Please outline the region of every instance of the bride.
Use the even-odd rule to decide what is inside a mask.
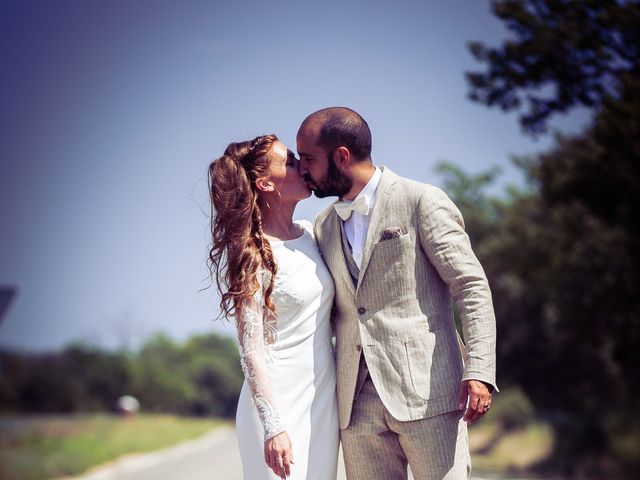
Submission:
[[[332,353],[330,315],[334,294],[333,282],[316,246],[311,223],[304,221],[292,222],[293,212],[298,202],[311,194],[298,172],[298,158],[273,135],[264,135],[247,142],[231,143],[221,157],[209,165],[209,187],[212,204],[212,247],[209,254],[209,264],[221,295],[220,307],[226,317],[235,319],[245,380],[240,395],[236,417],[237,435],[245,480],[275,479],[279,478],[332,480],[336,478],[339,435],[338,430],[334,357]]]

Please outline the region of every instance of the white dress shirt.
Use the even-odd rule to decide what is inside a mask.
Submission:
[[[382,173],[380,169],[375,167],[374,175],[354,199],[354,202],[361,197],[364,197],[369,208],[369,212],[366,216],[354,211],[348,219],[344,223],[345,233],[352,250],[352,256],[359,269],[361,266],[364,246],[371,215],[375,203],[377,187]]]

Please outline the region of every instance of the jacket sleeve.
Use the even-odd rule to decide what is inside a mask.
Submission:
[[[430,187],[421,194],[418,205],[418,231],[422,248],[442,279],[447,285],[450,293],[459,310],[466,347],[465,367],[462,380],[478,380],[489,384],[497,390],[495,376],[496,326],[491,294],[486,276],[477,258],[472,250],[469,238],[465,231],[462,216],[457,208],[444,192],[435,187]]]
[[[272,390],[271,380],[268,373],[267,366],[269,354],[269,345],[275,333],[272,326],[274,319],[271,312],[265,313],[263,298],[263,286],[261,280],[260,287],[251,300],[246,303],[236,317],[236,322],[239,344],[241,365],[263,428],[265,440],[285,431]],[[264,315],[270,315],[266,322]]]

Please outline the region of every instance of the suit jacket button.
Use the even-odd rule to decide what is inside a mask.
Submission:
[[[358,310],[357,310],[360,315],[364,315],[362,314],[366,313],[366,309],[363,307],[359,307]]]
[[[362,346],[359,344],[357,344],[356,347],[357,351],[361,351],[362,350]]]

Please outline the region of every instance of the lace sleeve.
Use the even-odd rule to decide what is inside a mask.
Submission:
[[[253,297],[242,309],[236,319],[236,323],[239,341],[241,364],[245,378],[250,389],[252,398],[263,426],[265,440],[271,438],[285,430],[272,394],[271,383],[266,366],[269,357],[268,344],[273,340],[273,333],[269,327],[265,328],[263,316],[263,294],[262,285]],[[268,326],[272,322],[266,322]]]

